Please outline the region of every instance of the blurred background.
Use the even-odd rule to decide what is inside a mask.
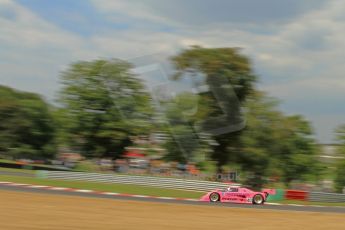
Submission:
[[[343,14],[345,7],[344,1],[278,1],[273,0],[255,1],[138,1],[48,1],[0,0],[0,175],[3,179],[24,176],[35,170],[67,171],[159,176],[243,184],[253,188],[272,187],[277,188],[344,193],[345,181],[345,90],[344,69],[345,27]]]

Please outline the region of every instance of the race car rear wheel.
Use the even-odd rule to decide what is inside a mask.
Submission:
[[[214,192],[210,194],[209,198],[211,202],[216,202],[220,200],[220,195],[218,193]]]
[[[253,204],[259,205],[263,204],[265,200],[264,201],[264,197],[260,194],[256,194],[255,196],[254,194],[253,200]]]

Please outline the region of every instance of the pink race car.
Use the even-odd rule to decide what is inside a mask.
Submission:
[[[269,195],[274,195],[276,190],[272,189],[263,189],[262,192],[256,192],[246,188],[242,187],[235,187],[231,186],[227,188],[215,190],[208,193],[200,198],[200,201],[213,202],[224,202],[243,203],[260,205],[265,203],[266,200]]]

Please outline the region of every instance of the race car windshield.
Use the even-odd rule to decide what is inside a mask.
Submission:
[[[238,192],[238,188],[233,188],[229,187],[228,190],[230,192]]]

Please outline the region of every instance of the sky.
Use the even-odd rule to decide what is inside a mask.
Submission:
[[[18,89],[40,93],[49,101],[53,102],[60,87],[59,75],[70,63],[80,60],[91,60],[99,58],[121,58],[127,60],[137,57],[160,53],[175,53],[192,45],[199,45],[207,47],[240,47],[243,53],[251,59],[255,72],[259,77],[258,87],[281,101],[280,108],[288,114],[301,114],[311,121],[320,143],[334,143],[334,129],[345,121],[345,0],[188,0],[115,0],[58,0],[54,1],[38,0],[0,0],[0,84],[10,86]]]

